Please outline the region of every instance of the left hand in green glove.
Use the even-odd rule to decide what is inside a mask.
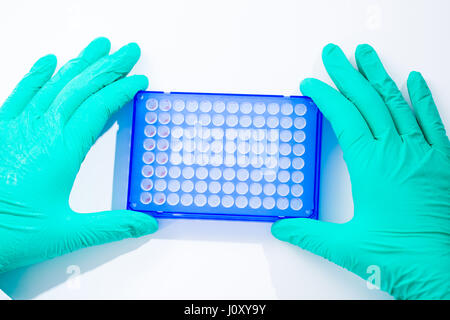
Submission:
[[[305,219],[287,219],[276,222],[271,229],[275,237],[292,243],[328,259],[366,279],[372,274],[378,278],[381,289],[400,299],[450,299],[450,143],[429,89],[419,72],[411,72],[408,81],[408,89],[415,115],[392,79],[388,75],[376,53],[369,45],[357,46],[356,59],[359,71],[351,65],[339,47],[331,44],[323,49],[323,63],[340,92],[316,79],[305,79],[301,85],[301,91],[312,98],[332,125],[341,145],[350,174],[354,204],[354,218],[345,224],[335,224]]]
[[[145,76],[126,76],[141,56],[139,47],[132,42],[109,56],[110,44],[106,38],[98,38],[89,44],[78,57],[68,62],[52,77],[56,67],[56,57],[50,54],[38,60],[0,109],[0,272],[48,259],[80,248],[130,237],[136,237],[154,232],[157,228],[156,220],[146,214],[124,210],[86,214],[75,213],[70,208],[68,202],[70,192],[77,173],[86,154],[101,132],[109,116],[131,99],[137,91],[146,89],[148,83]]]

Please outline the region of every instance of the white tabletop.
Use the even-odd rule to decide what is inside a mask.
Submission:
[[[251,1],[111,1],[27,1],[1,1],[0,7],[1,51],[0,98],[5,98],[36,58],[49,52],[57,54],[60,65],[77,54],[91,39],[101,35],[109,37],[115,50],[127,42],[137,41],[142,50],[142,58],[132,72],[149,75],[151,90],[275,94],[299,94],[298,84],[304,77],[315,76],[330,82],[321,62],[321,48],[330,41],[341,46],[354,62],[354,49],[358,43],[370,43],[377,49],[388,70],[406,95],[406,77],[411,70],[421,70],[431,88],[448,131],[450,118],[450,93],[448,89],[450,13],[450,1],[363,1],[359,0]],[[13,298],[59,299],[84,298],[177,298],[295,299],[299,298],[368,299],[385,299],[391,296],[376,290],[369,290],[363,280],[332,263],[292,245],[278,241],[270,233],[270,223],[260,223],[189,220],[160,220],[160,230],[153,235],[85,249],[55,259],[0,275],[0,288]],[[82,212],[125,208],[131,119],[131,105],[127,106],[111,119],[105,133],[90,151],[77,178],[71,197],[71,207]],[[324,126],[320,209],[322,220],[340,222],[351,219],[353,207],[348,173],[340,149],[328,123]]]

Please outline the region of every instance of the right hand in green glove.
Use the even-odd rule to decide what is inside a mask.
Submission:
[[[157,231],[157,223],[154,218],[143,213],[122,210],[83,214],[73,212],[69,206],[69,195],[77,173],[86,154],[101,132],[109,116],[131,100],[137,91],[146,89],[148,82],[145,76],[126,76],[140,57],[140,48],[132,42],[109,56],[110,42],[105,38],[98,38],[92,42],[78,57],[68,62],[52,77],[56,64],[56,56],[48,55],[38,60],[0,109],[0,272],[41,261],[85,247],[130,237],[136,237]]]
[[[354,218],[345,224],[336,224],[306,219],[287,219],[276,222],[272,227],[272,234],[279,239],[290,242],[325,258],[367,279],[374,270],[380,270],[379,287],[399,299],[450,299],[450,143],[429,89],[420,73],[412,72],[408,79],[408,89],[414,113],[393,81],[386,72],[375,51],[368,45],[359,45],[356,51],[356,60],[359,72],[353,68],[339,47],[331,44],[323,49],[323,62],[330,76],[340,92],[316,79],[305,79],[301,85],[302,93],[312,98],[332,125],[341,145],[350,174],[354,204]]]

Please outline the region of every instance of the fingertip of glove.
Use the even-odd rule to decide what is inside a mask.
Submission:
[[[147,214],[140,212],[135,211],[125,210],[124,214],[127,214],[133,217],[134,221],[133,222],[131,234],[134,237],[139,237],[150,234],[154,233],[158,228],[158,224],[157,220],[153,217]]]
[[[341,50],[340,49],[336,44],[332,43],[327,43],[329,44],[325,45],[322,51],[322,58],[326,57],[327,56],[337,50]]]
[[[305,79],[301,81],[300,85],[300,89],[303,89],[307,87],[312,84],[315,79],[313,78],[305,78]]]
[[[271,232],[274,237],[279,238],[278,236],[279,232],[279,230],[278,221],[274,223],[273,223],[271,227]]]
[[[44,61],[45,61],[50,64],[56,64],[57,62],[57,60],[56,55],[52,54],[48,54],[44,56],[40,59]]]
[[[292,219],[281,219],[272,224],[271,231],[272,235],[276,238],[283,241],[288,241],[289,236],[288,236],[287,232],[289,227],[290,227]]]
[[[141,51],[139,47],[136,43],[130,43],[122,47],[116,52],[112,55],[110,56],[113,60],[115,63],[119,63],[124,69],[128,71],[136,64],[140,57]]]
[[[108,38],[101,36],[99,37],[98,37],[93,40],[92,40],[90,44],[93,44],[106,46],[110,46],[111,44],[110,40]]]
[[[130,77],[133,77],[135,80],[136,86],[138,90],[146,90],[149,84],[149,81],[147,76],[143,75],[134,75]]]
[[[54,68],[56,68],[57,60],[56,56],[53,54],[47,54],[39,59],[33,66],[31,70],[32,71],[38,71],[41,69],[47,69],[51,67]]]
[[[419,79],[423,79],[423,77],[421,73],[417,71],[414,71],[410,72],[410,73],[408,77],[408,82],[411,81],[417,80]]]
[[[428,87],[425,80],[420,72],[416,71],[412,71],[409,75],[407,81],[407,86],[410,93],[410,94],[415,95],[417,90],[422,91],[419,89]]]
[[[359,44],[356,48],[355,52],[356,54],[357,55],[361,55],[368,54],[375,51],[374,50],[373,47],[368,44]]]
[[[300,84],[300,91],[301,91],[303,95],[310,96],[312,87],[314,86],[317,80],[313,78],[305,78]]]
[[[100,37],[96,38],[92,41],[89,44],[86,48],[88,50],[100,50],[104,52],[109,52],[109,51],[111,47],[111,43],[109,39],[105,37]]]
[[[127,49],[130,55],[137,58],[137,59],[139,58],[141,54],[141,50],[138,44],[134,42],[131,42],[125,46]]]
[[[322,53],[322,60],[324,65],[326,69],[330,75],[331,77],[330,71],[342,68],[343,64],[349,64],[344,52],[342,50],[338,45],[330,43],[331,44],[326,45],[323,50]]]

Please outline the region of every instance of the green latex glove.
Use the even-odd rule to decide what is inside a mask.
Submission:
[[[137,91],[145,89],[148,84],[146,76],[135,76],[125,77],[139,59],[141,49],[132,42],[109,56],[110,44],[106,38],[98,38],[91,43],[78,57],[68,62],[52,77],[56,67],[55,55],[47,55],[37,61],[30,71],[17,86],[0,110],[0,273],[9,270],[64,254],[77,249],[129,237],[135,237],[154,232],[157,228],[156,220],[146,214],[124,210],[86,214],[74,213],[69,206],[69,195],[77,173],[86,154],[101,132],[109,116],[131,99]]]
[[[419,72],[411,72],[407,84],[415,115],[386,71],[375,51],[368,45],[359,45],[356,51],[356,60],[359,72],[353,68],[339,47],[331,44],[323,49],[323,62],[331,78],[340,92],[316,79],[305,79],[301,85],[302,93],[311,97],[332,125],[341,145],[350,175],[354,205],[354,218],[345,224],[336,224],[305,219],[291,219],[278,221],[272,227],[273,235],[321,256],[351,271],[365,279],[378,274],[380,288],[399,299],[450,299],[450,143],[429,89]],[[369,278],[372,283],[377,284],[376,278]]]

